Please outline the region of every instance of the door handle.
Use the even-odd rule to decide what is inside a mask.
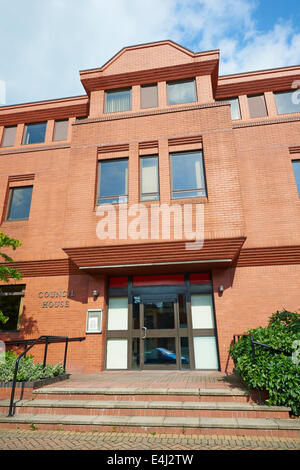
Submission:
[[[142,339],[146,339],[147,329],[146,327],[143,327],[140,329],[144,330],[142,329],[146,330],[144,332],[144,336],[142,336]]]

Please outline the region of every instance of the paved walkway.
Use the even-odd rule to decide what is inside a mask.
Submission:
[[[289,438],[280,439],[276,438],[260,437],[222,436],[199,436],[135,434],[111,432],[109,433],[86,432],[50,431],[30,430],[1,430],[0,431],[0,450],[104,450],[115,451],[130,450],[174,450],[178,451],[183,450],[195,451],[202,450],[300,450],[300,440]]]
[[[104,388],[108,387],[115,388],[119,387],[130,388],[146,387],[150,389],[161,388],[178,388],[182,389],[205,388],[229,388],[242,386],[240,380],[235,374],[227,374],[215,371],[210,372],[188,371],[152,371],[106,371],[96,374],[71,374],[69,379],[49,386],[47,387],[64,388]]]

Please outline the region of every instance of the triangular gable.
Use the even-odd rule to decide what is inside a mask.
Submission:
[[[178,65],[193,62],[196,54],[169,40],[155,43],[151,43],[135,46],[125,47],[120,51],[105,64],[101,68],[103,75],[135,72],[141,70],[153,69],[170,66],[169,65]]]

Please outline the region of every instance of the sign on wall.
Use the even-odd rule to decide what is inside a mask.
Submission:
[[[65,290],[45,291],[40,291],[38,294],[38,298],[42,300],[42,308],[67,308],[71,305],[69,305],[69,300],[67,299],[74,297],[75,293],[73,289],[69,290]]]

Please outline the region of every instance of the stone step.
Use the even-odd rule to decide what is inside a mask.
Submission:
[[[62,400],[67,398],[77,400],[112,400],[155,401],[222,401],[233,402],[231,401],[246,402],[252,401],[248,390],[241,388],[186,388],[182,389],[178,388],[110,388],[93,388],[45,387],[33,391],[33,396],[37,398]]]
[[[6,429],[10,428],[19,429],[48,429],[76,431],[121,432],[156,433],[184,434],[188,435],[211,434],[234,435],[245,436],[250,435],[276,437],[287,437],[300,438],[300,420],[271,418],[266,419],[258,418],[228,418],[206,417],[177,417],[147,416],[98,416],[76,415],[22,414],[12,417],[8,417],[2,414],[0,417],[0,427]]]
[[[273,418],[289,418],[289,414],[290,408],[273,406],[261,405],[251,403],[227,402],[160,401],[106,400],[78,400],[36,399],[34,400],[26,400],[16,401],[15,406],[15,414],[50,414],[63,415],[78,414],[83,415],[138,416],[187,417],[205,417]],[[0,413],[4,414],[8,414],[9,400],[0,400]]]

